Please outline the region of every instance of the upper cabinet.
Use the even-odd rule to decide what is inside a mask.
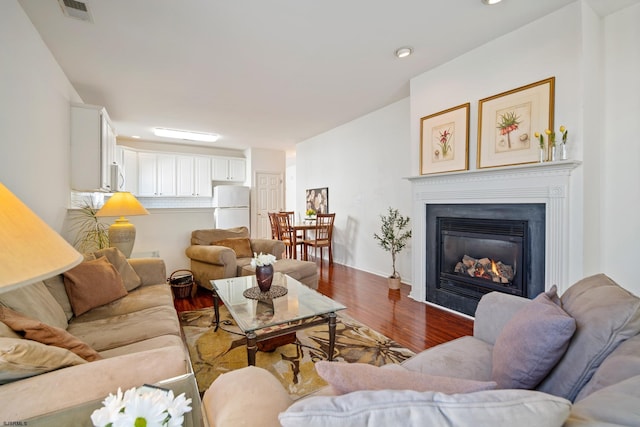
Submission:
[[[111,174],[112,165],[116,164],[116,134],[106,111],[103,107],[84,104],[72,104],[71,109],[71,185],[73,190],[84,191],[114,191]]]
[[[176,196],[176,156],[171,154],[166,154],[143,152],[138,152],[138,196],[145,197],[161,197]]]
[[[176,155],[177,177],[177,196],[182,197],[212,197],[211,170],[212,157],[204,156],[198,156]]]
[[[217,181],[225,181],[244,182],[246,179],[246,161],[242,158],[236,158],[214,157],[213,162],[212,180]]]
[[[121,190],[130,192],[135,195],[138,195],[138,166],[137,151],[121,146],[117,146],[116,150],[117,156],[117,162],[120,166],[120,172],[124,179],[124,184]]]

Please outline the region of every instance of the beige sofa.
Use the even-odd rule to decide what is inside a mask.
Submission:
[[[70,299],[62,275],[0,294],[0,343],[2,354],[0,358],[0,421],[29,421],[29,425],[65,425],[90,424],[88,416],[108,394],[145,384],[153,384],[169,379],[180,378],[181,389],[191,390],[195,411],[187,417],[187,425],[200,424],[199,398],[186,348],[181,337],[181,328],[174,306],[171,290],[166,281],[165,262],[156,258],[126,260],[116,248],[111,248],[94,253],[100,259],[87,261],[69,271],[90,271],[85,267],[108,269],[112,277],[121,277],[126,295],[76,316],[73,311],[82,307],[77,295]],[[102,295],[109,286],[97,278],[89,283],[91,298]],[[73,345],[72,351],[58,347],[71,341]],[[90,358],[91,362],[83,359],[86,353],[98,355]],[[57,344],[46,345],[53,336]],[[35,340],[24,337],[35,333]],[[78,413],[74,413],[76,407],[85,408]],[[75,353],[79,347],[83,352]]]
[[[274,270],[288,275],[313,289],[318,289],[318,276],[316,264],[312,262],[281,258],[285,249],[283,241],[267,239],[250,239],[247,227],[238,227],[229,229],[212,229],[196,230],[192,232],[191,245],[184,251],[191,261],[191,270],[197,283],[207,289],[211,289],[210,280],[251,275],[255,274],[255,270],[250,264],[253,253],[262,253],[275,255],[278,261],[274,265]]]
[[[569,427],[640,426],[640,298],[631,294],[604,275],[596,275],[577,282],[560,297],[551,292],[533,301],[497,292],[484,295],[477,308],[473,334],[426,350],[405,361],[401,366],[377,368],[368,376],[351,374],[358,371],[349,365],[323,364],[334,370],[333,386],[352,387],[338,396],[331,385],[315,394],[293,402],[278,381],[265,369],[250,367],[226,373],[216,379],[203,397],[203,409],[210,425],[218,427],[244,425],[279,426],[376,426],[393,425],[414,426],[434,425],[471,426],[562,426]],[[496,386],[495,390],[447,394],[428,390],[457,382]],[[404,388],[403,380],[415,384],[417,379],[425,387],[422,391]],[[248,401],[252,410],[246,411]]]

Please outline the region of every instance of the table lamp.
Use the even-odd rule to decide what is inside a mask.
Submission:
[[[59,274],[77,265],[83,260],[83,256],[68,243],[25,205],[0,182],[0,292],[16,288],[23,285],[27,285]]]
[[[146,215],[150,214],[130,192],[115,192],[107,201],[103,206],[96,214],[96,216],[108,216],[119,217],[109,228],[108,233],[110,246],[118,248],[128,259],[130,257],[135,241],[136,231],[135,226],[128,221],[125,216]]]

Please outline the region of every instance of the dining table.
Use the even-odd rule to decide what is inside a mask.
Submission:
[[[316,229],[316,224],[315,220],[308,220],[301,223],[297,223],[290,226],[293,231],[292,236],[292,247],[296,249],[296,245],[298,238],[298,232],[301,231],[302,233],[302,239],[303,241],[307,239],[307,231]],[[306,261],[308,257],[307,256],[306,246],[303,250],[302,259]]]

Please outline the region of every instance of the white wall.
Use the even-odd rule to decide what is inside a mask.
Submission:
[[[390,254],[378,247],[373,235],[380,227],[379,215],[384,214],[389,206],[399,209],[403,215],[411,215],[410,183],[403,178],[409,175],[412,165],[410,146],[409,121],[409,99],[404,99],[297,145],[296,212],[304,212],[305,190],[311,188],[329,187],[329,211],[336,213],[334,237],[334,261],[386,277],[392,273]],[[397,265],[404,282],[411,283],[411,248],[407,247],[399,256]]]
[[[69,195],[70,169],[69,151],[70,133],[70,102],[82,102],[79,97],[22,9],[15,0],[3,0],[0,5],[0,180],[39,216],[56,230],[61,230],[64,221]]]
[[[640,226],[638,222],[640,206],[640,49],[637,44],[640,39],[640,5],[635,5],[605,19],[605,94],[604,138],[599,141],[599,146],[603,148],[602,201],[601,236],[602,244],[600,269],[636,294],[640,296],[640,282],[637,270],[637,257],[640,252]]]

